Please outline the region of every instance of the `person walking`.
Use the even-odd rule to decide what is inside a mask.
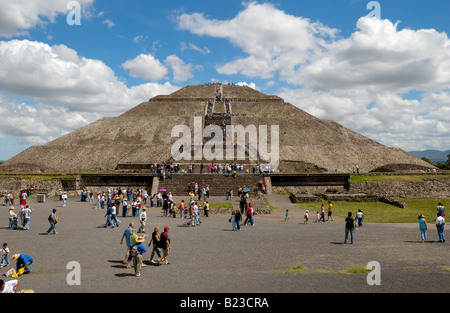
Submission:
[[[328,222],[331,218],[331,221],[333,221],[332,212],[332,206],[333,208],[331,201],[328,201],[328,213],[327,220]]]
[[[362,227],[363,223],[364,215],[363,213],[359,208],[357,214],[356,212],[357,228]]]
[[[347,244],[348,240],[348,235],[350,232],[351,238],[351,244],[355,243],[354,242],[354,220],[352,216],[352,212],[348,212],[348,215],[345,220],[345,239],[344,243]]]
[[[24,230],[29,230],[30,224],[31,214],[35,211],[32,209],[30,209],[29,205],[26,205],[25,208],[22,209],[22,213],[24,220],[24,226],[21,228]]]
[[[2,268],[10,265],[9,257],[9,253],[10,251],[7,243],[3,243],[2,247],[0,250],[2,255],[1,258],[1,265],[0,267]]]
[[[232,210],[230,220],[232,226],[232,230],[233,232],[236,228],[236,224],[235,221],[236,211],[234,210]]]
[[[141,268],[145,266],[142,261],[143,259],[143,255],[146,251],[145,247],[143,244],[145,240],[144,236],[140,237],[137,237],[135,243],[132,248],[131,247],[130,253],[132,257],[134,270],[135,272],[135,276],[138,277],[141,275]]]
[[[62,200],[63,202],[62,206],[65,207],[66,207],[68,197],[66,192],[64,192],[62,196]]]
[[[47,230],[47,234],[51,234],[50,233],[52,230],[54,234],[58,234],[56,230],[57,217],[56,214],[56,208],[54,208],[48,218],[50,225],[49,229]]]
[[[242,215],[240,211],[240,210],[237,209],[235,212],[235,218],[234,216],[235,220],[236,230],[239,231],[240,231],[241,226],[240,228],[240,226],[242,219]]]
[[[107,228],[108,226],[112,226],[110,227],[114,228],[114,225],[112,221],[112,208],[110,204],[108,204],[107,210],[104,217],[106,217],[106,223],[104,227]]]
[[[146,207],[142,207],[142,211],[140,213],[139,220],[141,225],[138,231],[140,233],[145,233],[145,229],[147,220],[147,216]]]
[[[421,235],[421,239],[423,243],[427,238],[427,224],[423,214],[418,217],[419,228]]]
[[[151,239],[148,245],[149,247],[152,243],[152,250],[150,258],[150,263],[158,263],[153,260],[154,255],[157,254],[158,258],[161,258],[162,254],[161,250],[159,246],[160,239],[159,238],[158,232],[159,230],[159,226],[156,226],[152,234]]]
[[[160,236],[160,244],[159,246],[162,250],[163,254],[164,255],[157,260],[158,264],[161,264],[161,261],[164,260],[166,265],[170,264],[167,258],[169,254],[169,250],[171,250],[169,234],[168,235],[168,231],[171,229],[167,226],[165,226],[164,231]]]
[[[438,216],[436,220],[436,225],[439,241],[440,242],[445,242],[444,230],[445,220],[444,218],[444,214],[438,214]]]
[[[321,219],[324,223],[325,221],[325,217],[324,219],[325,213],[324,203],[323,205],[322,203],[321,208],[321,212],[320,215],[321,213],[320,221]]]
[[[130,241],[130,237],[133,231],[134,227],[134,222],[130,222],[129,227],[127,227],[124,231],[121,239],[120,244],[124,244],[123,243],[124,238],[126,242],[126,254],[123,263],[128,265],[129,261],[128,263],[129,253],[131,248]]]

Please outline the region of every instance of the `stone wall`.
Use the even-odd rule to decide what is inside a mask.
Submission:
[[[25,179],[22,177],[0,177],[0,195],[7,191],[13,192],[15,196],[19,196],[21,190],[26,190],[28,185],[33,185],[35,189],[33,193],[44,193],[48,196],[52,196],[57,195],[58,190],[62,187],[61,181],[57,179],[53,180],[47,180]]]
[[[374,195],[378,197],[383,197],[392,199],[407,198],[450,198],[450,179],[438,179],[434,180],[426,180],[422,182],[383,181],[368,181],[357,183],[352,183],[349,192],[352,193],[364,193],[370,195]]]

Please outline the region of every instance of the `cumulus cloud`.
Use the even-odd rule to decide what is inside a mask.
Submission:
[[[101,61],[82,57],[74,50],[64,45],[51,46],[41,42],[22,40],[0,41],[0,115],[9,117],[4,120],[0,129],[0,133],[25,137],[31,140],[31,136],[58,137],[62,134],[78,128],[103,116],[115,116],[159,94],[170,94],[179,88],[168,83],[163,84],[153,83],[148,83],[130,87],[117,77],[113,71]],[[26,103],[14,101],[16,97],[27,99]],[[35,143],[39,141],[34,138]]]
[[[447,149],[450,144],[450,130],[448,126],[450,109],[450,42],[447,34],[433,29],[399,29],[400,24],[377,18],[362,17],[356,23],[355,31],[348,37],[337,36],[339,31],[303,17],[289,15],[270,4],[259,4],[251,2],[233,18],[226,20],[209,19],[201,13],[183,14],[177,18],[179,28],[198,35],[225,39],[243,51],[247,56],[238,55],[215,68],[219,73],[228,75],[243,74],[249,77],[267,80],[266,86],[274,86],[274,80],[278,78],[284,87],[277,93],[296,106],[322,119],[331,119],[384,144],[409,149],[436,148]],[[416,96],[407,97],[411,91]]]
[[[173,80],[176,82],[181,82],[186,81],[193,77],[193,71],[195,70],[199,70],[203,69],[201,66],[188,63],[186,63],[176,55],[169,55],[164,61],[167,66],[172,69],[173,75]]]
[[[10,38],[19,35],[28,35],[28,30],[36,26],[49,22],[53,23],[58,15],[68,13],[67,7],[66,7],[69,2],[68,0],[35,0],[31,1],[27,0],[0,0],[0,37]],[[84,16],[88,16],[89,12],[95,0],[78,0]]]
[[[138,77],[146,79],[153,81],[157,81],[162,79],[166,77],[168,70],[164,65],[151,54],[140,54],[140,55],[131,60],[129,60],[122,64],[122,68],[129,70],[130,76],[134,77]]]
[[[251,1],[236,17],[229,20],[208,19],[202,13],[184,14],[177,17],[178,27],[183,30],[188,30],[193,33],[202,36],[208,36],[227,39],[234,45],[242,49],[249,56],[245,57],[239,57],[227,63],[217,66],[218,73],[230,75],[239,73],[247,76],[267,78],[272,78],[277,71],[285,75],[294,70],[295,66],[303,63],[316,51],[320,50],[322,45],[326,43],[327,39],[332,38],[336,35],[337,31],[317,22],[312,22],[306,18],[290,15],[276,8],[271,4],[259,4]]]

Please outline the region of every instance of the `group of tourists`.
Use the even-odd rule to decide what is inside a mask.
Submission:
[[[34,261],[32,257],[28,254],[24,253],[15,253],[11,255],[11,252],[8,243],[4,242],[0,248],[1,256],[1,268],[6,268],[10,266],[10,260],[16,261],[16,265],[15,268],[11,267],[4,275],[13,279],[6,281],[0,278],[0,293],[16,293],[19,286],[19,281],[18,277],[25,274],[29,274],[32,270],[30,266]]]
[[[123,261],[127,268],[133,267],[135,272],[135,276],[138,277],[141,275],[141,269],[147,265],[143,261],[143,254],[148,251],[145,247],[144,243],[147,236],[139,236],[136,234],[140,231],[134,227],[134,222],[130,222],[129,227],[124,230],[120,243],[122,245],[125,238],[126,250],[125,257]],[[164,231],[158,235],[159,227],[158,225],[154,229],[147,247],[152,246],[150,258],[150,263],[160,265],[163,260],[166,265],[170,264],[168,261],[169,250],[171,249],[170,244],[169,232],[170,228],[167,226],[164,227]],[[155,262],[154,258],[155,254],[159,257]]]
[[[439,202],[436,209],[436,214],[437,216],[435,222],[437,232],[438,236],[438,242],[445,242],[444,228],[445,226],[445,208],[441,202]],[[421,241],[423,242],[427,239],[427,235],[428,225],[424,215],[422,214],[418,216],[418,218],[419,228],[421,237]]]

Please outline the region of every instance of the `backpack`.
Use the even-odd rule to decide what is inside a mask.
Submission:
[[[136,243],[132,248],[130,252],[130,254],[133,258],[134,257],[138,256],[139,252],[138,250],[138,246]]]
[[[346,228],[349,228],[350,229],[354,227],[354,222],[353,218],[347,217],[346,220]]]

